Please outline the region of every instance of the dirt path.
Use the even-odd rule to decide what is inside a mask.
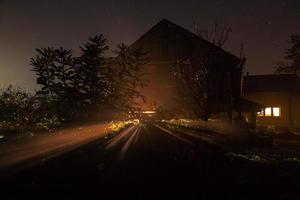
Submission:
[[[41,135],[34,137],[29,140],[23,140],[16,142],[5,144],[0,145],[0,170],[25,161],[34,159],[42,156],[47,158],[47,155],[51,156],[71,150],[79,146],[83,145],[103,136],[107,133],[107,123],[99,123],[101,124],[90,125],[77,128],[71,128],[54,132],[55,133],[45,135]]]

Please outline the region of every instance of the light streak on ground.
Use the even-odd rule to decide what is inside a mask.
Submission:
[[[107,150],[109,150],[115,147],[120,144],[122,145],[121,149],[119,153],[119,159],[123,159],[131,146],[137,143],[141,129],[144,127],[138,122],[136,123],[135,123],[131,126],[127,128],[120,133],[111,140],[105,148]],[[122,144],[123,143],[125,144]]]
[[[190,141],[177,135],[178,134],[175,134],[171,131],[156,124],[154,126],[158,128],[164,132],[170,135],[183,142],[188,144],[192,145],[194,144]]]
[[[128,151],[129,147],[133,144],[135,144],[138,138],[139,133],[140,133],[141,128],[139,125],[137,128],[136,126],[134,131],[131,132],[133,132],[130,136],[128,140],[127,140],[125,144],[121,150],[120,154],[120,158],[123,159],[125,155]]]
[[[0,147],[0,169],[8,167],[28,160],[41,159],[45,159],[49,157],[52,157],[58,154],[75,149],[75,148],[88,143],[92,141],[102,137],[107,133],[113,131],[107,123],[99,123],[101,124],[89,125],[81,127],[71,128],[58,131],[51,134],[36,134],[36,136],[29,139],[19,140],[7,143],[1,144]]]
[[[133,143],[136,144],[138,140],[140,132],[142,128],[143,127],[139,126],[139,129],[137,133]]]
[[[125,140],[126,138],[132,131],[135,127],[136,126],[130,126],[130,127],[126,129],[113,138],[106,147],[105,149],[107,149],[107,150],[113,147],[119,143]]]

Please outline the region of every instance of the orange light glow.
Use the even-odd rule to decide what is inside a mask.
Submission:
[[[280,116],[280,107],[273,107],[273,116],[278,117]]]
[[[155,111],[142,111],[142,113],[147,114],[155,114],[157,112]]]

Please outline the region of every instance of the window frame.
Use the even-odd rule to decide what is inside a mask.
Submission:
[[[282,114],[281,109],[281,107],[279,106],[271,106],[263,108],[260,112],[256,112],[256,116],[259,117],[281,117],[281,112]],[[272,109],[269,111],[271,111],[270,115],[266,115],[266,109]],[[277,109],[278,109],[278,115],[275,116],[274,113],[274,108]]]

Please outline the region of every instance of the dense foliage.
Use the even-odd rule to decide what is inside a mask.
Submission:
[[[0,129],[13,129],[23,131],[26,129],[42,129],[51,130],[64,122],[81,121],[89,120],[93,117],[101,115],[107,115],[107,110],[119,113],[125,113],[137,109],[137,100],[145,98],[139,93],[139,88],[144,87],[146,82],[143,78],[143,73],[140,67],[146,63],[145,54],[140,51],[134,50],[123,44],[119,45],[115,52],[115,57],[105,57],[105,54],[108,50],[107,41],[101,34],[89,38],[87,42],[80,47],[80,56],[74,56],[72,50],[63,48],[45,48],[37,49],[37,55],[31,59],[32,70],[36,75],[36,81],[40,88],[34,95],[27,92],[17,87],[10,86],[0,90]]]
[[[216,102],[213,101],[213,97],[216,90],[213,89],[213,71],[215,64],[212,59],[201,59],[199,60],[181,60],[173,67],[177,88],[178,94],[182,97],[183,105],[187,105],[186,106],[185,110],[191,114],[204,120],[207,120],[212,112],[212,107]]]
[[[145,101],[145,97],[136,89],[146,86],[147,81],[143,79],[144,74],[140,67],[146,63],[146,56],[143,52],[135,50],[131,50],[127,45],[121,44],[115,52],[116,56],[110,61],[112,68],[113,75],[112,76],[112,90],[110,99],[112,104],[118,108],[124,111],[132,111],[138,107],[138,99]]]
[[[9,86],[0,90],[0,129],[13,130],[18,130],[21,132],[25,130],[41,129],[46,130],[50,130],[58,126],[60,122],[55,113],[50,111],[51,110],[46,109],[48,102],[44,100],[37,95],[33,95],[17,87]]]
[[[136,108],[135,99],[144,97],[137,90],[145,85],[140,67],[145,63],[145,54],[136,50],[132,50],[125,45],[119,45],[114,58],[104,57],[108,49],[107,41],[102,34],[90,38],[80,49],[80,56],[77,57],[73,56],[72,51],[64,48],[49,48],[37,49],[38,55],[31,59],[31,64],[37,76],[37,84],[41,85],[41,90],[37,92],[41,96],[45,96],[52,100],[52,109],[59,117],[68,121],[80,118],[82,121],[84,117],[88,117],[108,107],[116,111],[123,111],[127,112]]]

